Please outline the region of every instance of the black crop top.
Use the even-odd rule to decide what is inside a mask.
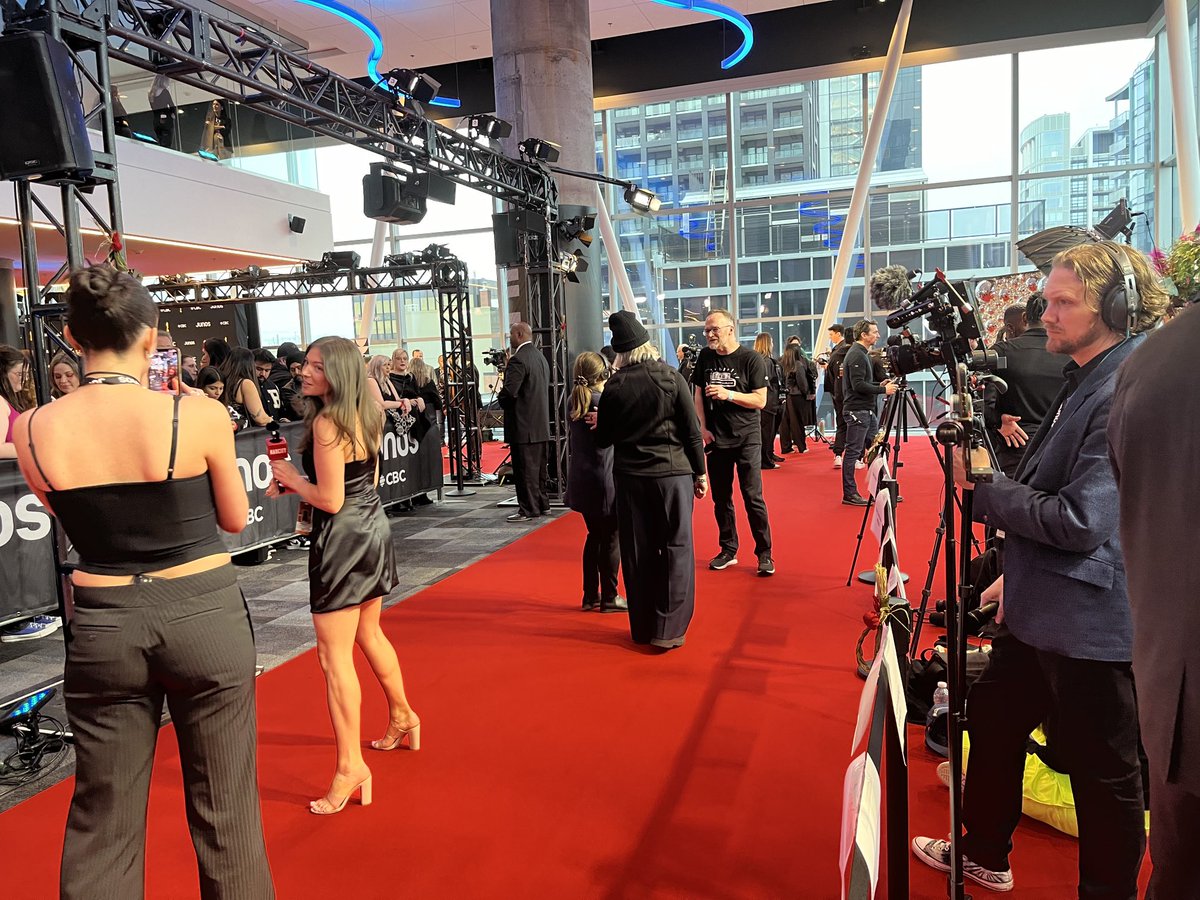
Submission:
[[[171,449],[166,480],[155,482],[131,482],[95,485],[56,491],[38,461],[33,440],[33,413],[29,426],[30,454],[47,488],[47,497],[80,558],[78,569],[88,573],[110,575],[134,575],[165,569],[227,551],[218,534],[215,507],[208,473],[176,480],[174,472],[177,445],[180,396],[175,395]]]

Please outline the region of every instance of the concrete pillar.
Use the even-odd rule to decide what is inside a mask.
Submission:
[[[490,0],[497,117],[513,123],[513,134],[504,144],[505,151],[516,158],[519,141],[534,136],[562,146],[559,166],[591,173],[595,168],[593,96],[589,0]],[[599,274],[599,254],[573,242],[566,250],[583,249],[589,260],[589,271],[580,275],[580,284],[567,284],[565,294],[568,345],[571,356],[585,349],[598,350],[603,343]],[[595,208],[595,184],[589,181],[557,175],[560,192],[559,200],[574,216],[579,210],[571,207]],[[514,297],[514,312],[522,307]]]

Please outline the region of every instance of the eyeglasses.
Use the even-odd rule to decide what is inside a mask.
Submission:
[[[702,330],[706,334],[715,334],[719,333],[724,328],[728,328],[732,329],[733,325],[724,325],[720,326],[706,327]]]

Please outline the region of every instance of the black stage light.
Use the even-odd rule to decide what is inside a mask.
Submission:
[[[518,148],[521,154],[529,159],[552,164],[559,160],[561,152],[561,146],[552,142],[536,138],[527,138],[519,143]]]
[[[468,133],[473,138],[483,137],[490,140],[500,140],[510,136],[513,129],[512,124],[495,116],[484,114],[469,116],[468,123]]]
[[[562,252],[559,257],[557,268],[563,273],[568,281],[574,283],[581,283],[578,275],[588,270],[589,264],[582,250],[577,250],[573,253]]]
[[[629,183],[625,188],[624,199],[634,211],[645,213],[657,212],[661,206],[661,201],[654,192]]]
[[[595,226],[596,219],[595,215],[580,215],[563,221],[558,224],[560,236],[564,241],[577,240],[586,246],[590,246],[593,240],[592,230]]]
[[[397,254],[393,254],[385,256],[385,263],[389,266],[409,267],[418,265],[422,263],[421,253],[414,251],[408,251]]]
[[[422,260],[427,263],[431,263],[439,260],[455,258],[453,253],[445,244],[430,243],[421,253]]]
[[[441,86],[439,82],[424,73],[419,73],[407,68],[397,68],[389,71],[383,77],[384,84],[394,93],[402,93],[422,103],[429,103],[436,97]]]
[[[354,251],[327,251],[322,256],[321,264],[326,271],[348,269],[358,269],[360,262],[360,254]]]

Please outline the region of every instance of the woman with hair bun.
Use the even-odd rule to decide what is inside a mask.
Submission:
[[[267,496],[279,496],[279,483],[314,508],[309,562],[310,604],[317,640],[317,656],[326,679],[327,701],[335,735],[337,756],[335,773],[326,795],[308,804],[312,814],[329,815],[340,812],[356,791],[364,807],[372,800],[372,778],[361,751],[361,691],[352,654],[357,643],[387,696],[390,720],[383,738],[371,742],[372,749],[390,751],[406,745],[411,751],[420,749],[420,721],[407,700],[396,652],[379,625],[383,599],[399,581],[389,524],[376,489],[383,416],[368,390],[366,369],[356,343],[340,337],[324,337],[309,345],[302,375],[302,390],[309,400],[305,436],[302,443],[304,475],[286,461],[272,461],[274,477]]]
[[[205,398],[147,391],[150,360],[156,346],[158,310],[144,287],[130,275],[98,266],[74,272],[67,293],[66,338],[83,358],[83,385],[73,392],[18,419],[14,436],[21,470],[34,492],[59,520],[80,558],[73,575],[74,614],[67,627],[64,696],[76,747],[76,783],[66,829],[59,886],[61,898],[143,897],[147,806],[155,746],[165,703],[169,709],[179,745],[188,821],[198,864],[200,897],[272,898],[274,894],[263,838],[257,786],[254,676],[256,656],[247,607],[217,527],[234,534],[246,527],[248,504],[224,407]],[[104,436],[80,452],[78,422],[89,422],[89,433]]]

